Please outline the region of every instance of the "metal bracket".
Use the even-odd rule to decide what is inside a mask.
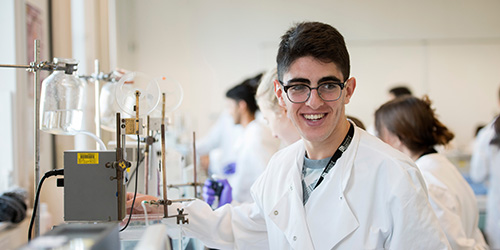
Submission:
[[[177,224],[181,224],[179,223],[182,222],[182,224],[189,224],[189,219],[185,217],[189,214],[183,214],[184,210],[183,208],[181,209],[177,208],[178,214],[171,217],[176,217],[177,219]]]

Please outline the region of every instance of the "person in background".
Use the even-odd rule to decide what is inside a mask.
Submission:
[[[239,124],[235,124],[232,116],[226,108],[219,116],[215,124],[212,126],[207,135],[202,138],[196,145],[197,154],[200,158],[200,164],[207,173],[208,176],[216,176],[219,178],[227,178],[224,173],[224,168],[230,163],[235,161],[235,155],[230,153],[236,141],[238,141],[243,132],[243,127]],[[261,73],[247,79],[242,82],[248,85],[254,89],[256,89],[262,75]]]
[[[479,124],[481,125],[477,125],[475,130],[474,137],[475,139],[479,133],[486,125],[484,124]]]
[[[259,120],[255,119],[255,117],[258,107],[255,97],[255,85],[246,81],[228,90],[226,94],[229,110],[235,124],[241,125],[243,129],[242,135],[234,144],[231,152],[236,158],[235,162],[227,164],[224,168],[224,173],[227,177],[228,181],[232,188],[232,196],[233,200],[240,203],[245,202],[251,202],[250,187],[257,178],[264,170],[270,158],[279,148],[279,140],[273,137],[269,128]]]
[[[389,100],[392,100],[398,97],[400,97],[406,95],[412,95],[412,93],[410,89],[408,87],[404,86],[396,86],[392,88],[391,88],[388,93],[389,95]]]
[[[358,127],[364,130],[366,130],[366,128],[363,122],[357,118],[353,116],[347,115],[347,119],[352,122]]]
[[[473,182],[486,182],[488,189],[486,211],[485,232],[487,241],[492,249],[500,249],[500,119],[498,115],[490,123],[480,130],[476,138],[470,164],[470,176]],[[500,90],[497,96],[500,104]]]
[[[292,144],[300,139],[300,135],[298,134],[297,130],[288,117],[285,109],[279,105],[277,97],[275,96],[274,87],[274,82],[277,78],[277,68],[272,68],[263,76],[257,90],[256,97],[259,108],[263,117],[266,121],[272,132],[273,136],[281,140],[282,147]]]
[[[231,114],[225,110],[218,117],[216,122],[210,129],[207,135],[200,139],[200,141],[196,143],[196,153],[200,156],[202,165],[207,172],[209,176],[215,175],[223,177],[224,175],[224,166],[229,162],[233,162],[236,160],[234,155],[228,153],[241,135],[243,130],[241,125],[234,124]]]
[[[216,176],[223,179],[229,177],[224,174],[224,169],[227,165],[236,161],[236,155],[232,153],[235,144],[243,134],[243,129],[241,124],[235,124],[231,111],[226,108],[218,118],[216,122],[211,128],[208,134],[199,141],[196,146],[197,153],[200,157],[201,164],[206,169],[207,167],[208,176]],[[259,82],[263,74],[257,74],[256,76],[245,79],[241,84],[249,85],[251,89],[256,89]]]
[[[412,95],[412,94],[411,90],[407,87],[403,85],[399,85],[401,86],[396,86],[391,88],[388,92],[388,96],[387,101],[389,101],[395,99],[395,98],[407,95]],[[370,124],[366,131],[371,134],[375,136],[378,136],[377,131],[374,124]]]
[[[277,72],[276,68],[273,68],[264,74],[258,86],[255,97],[261,113],[262,117],[267,123],[271,131],[273,136],[281,141],[281,147],[285,147],[299,140],[300,136],[296,129],[286,115],[286,111],[278,104],[278,100],[275,95],[274,88],[274,82],[277,78]],[[212,182],[205,183],[203,190],[203,198],[209,204],[213,204],[217,197],[219,201],[218,207],[231,202],[231,192],[227,191],[232,189],[230,185],[223,180],[219,180],[219,184],[214,185]],[[223,188],[220,190],[217,188]]]
[[[281,106],[286,109],[287,115],[297,129],[301,137],[299,141],[277,152],[271,159],[265,171],[251,187],[253,202],[237,205],[227,204],[213,211],[205,202],[198,200],[183,204],[174,204],[168,208],[173,212],[181,208],[189,217],[189,224],[185,224],[180,228],[186,236],[201,239],[207,246],[224,249],[450,249],[449,244],[427,199],[425,184],[419,171],[410,158],[357,127],[346,119],[345,107],[350,101],[356,87],[356,79],[350,76],[350,60],[343,36],[332,26],[318,22],[303,22],[295,25],[282,36],[277,55],[278,79],[275,83],[275,93]],[[166,223],[173,224],[176,220],[165,220]]]
[[[209,177],[210,176],[214,175],[224,179],[224,168],[227,164],[236,160],[235,155],[230,153],[235,143],[242,134],[243,130],[242,126],[238,124],[234,124],[231,114],[225,109],[219,116],[215,124],[210,129],[207,135],[203,137],[200,141],[196,143],[196,149],[197,153],[200,157],[200,162]]]
[[[375,122],[379,137],[388,144],[411,157],[415,162],[424,177],[429,195],[429,200],[451,245],[452,249],[488,249],[482,234],[478,227],[479,213],[475,196],[471,188],[455,166],[444,156],[440,154],[433,148],[437,145],[446,145],[455,135],[438,120],[429,100],[426,96],[422,99],[406,95],[383,104],[375,113]]]

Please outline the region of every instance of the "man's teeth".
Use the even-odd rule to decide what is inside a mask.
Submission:
[[[304,115],[305,118],[309,120],[316,120],[320,119],[324,117],[324,114],[308,114]]]

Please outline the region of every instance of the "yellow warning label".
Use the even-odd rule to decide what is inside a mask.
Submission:
[[[77,156],[77,164],[99,164],[99,153],[78,153]]]

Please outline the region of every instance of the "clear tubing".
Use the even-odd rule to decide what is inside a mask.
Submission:
[[[149,225],[147,210],[146,205],[144,205],[148,203],[147,201],[143,201],[142,200],[141,205],[143,208],[144,209],[145,221],[146,226],[150,226]]]
[[[76,133],[87,135],[91,137],[96,140],[96,141],[99,145],[101,150],[107,150],[107,149],[105,145],[101,139],[94,134],[90,132],[86,131],[79,131]]]

